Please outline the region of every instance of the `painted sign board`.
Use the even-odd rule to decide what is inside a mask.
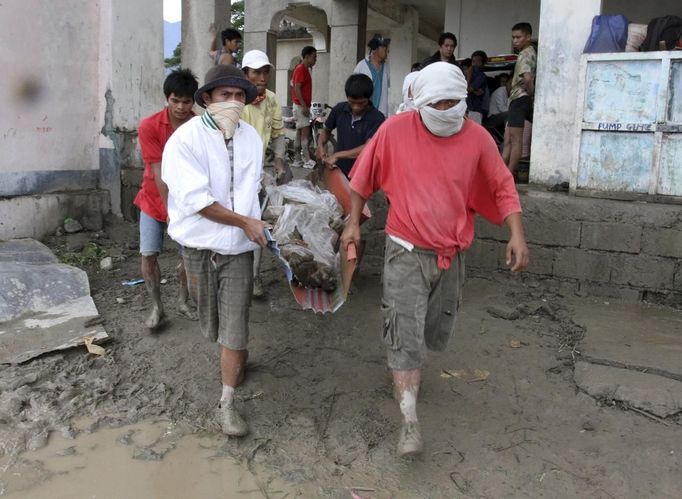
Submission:
[[[673,196],[682,198],[682,54],[671,52],[651,52],[645,53],[590,54],[582,56],[581,65],[581,87],[579,91],[579,110],[576,128],[578,146],[571,182],[573,192],[585,191],[609,193],[609,197],[618,193]]]

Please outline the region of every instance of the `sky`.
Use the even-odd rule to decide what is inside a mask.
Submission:
[[[172,22],[176,22],[181,20],[181,0],[163,0],[163,17],[165,21]]]

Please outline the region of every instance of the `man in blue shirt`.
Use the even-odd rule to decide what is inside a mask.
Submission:
[[[316,156],[326,166],[330,168],[337,167],[348,177],[356,158],[385,119],[384,115],[372,105],[371,99],[373,91],[372,79],[364,74],[353,74],[346,80],[345,87],[346,101],[336,104],[331,111],[324,125],[324,129],[320,133]],[[337,142],[334,153],[328,154],[327,144],[334,129],[337,129]]]

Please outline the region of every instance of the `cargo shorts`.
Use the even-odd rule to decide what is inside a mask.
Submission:
[[[388,367],[392,369],[407,370],[423,368],[427,357],[427,350],[444,351],[454,333],[460,303],[465,271],[463,254],[459,253],[453,258],[449,270],[439,269],[437,263],[438,257],[434,251],[414,248],[411,252],[388,237],[386,241],[383,278],[382,314],[383,320],[382,338],[387,348]]]
[[[224,347],[233,350],[243,350],[247,348],[249,332],[249,310],[251,303],[253,284],[253,251],[235,255],[222,255],[209,250],[203,250],[184,248],[183,253],[189,292],[197,307],[201,332],[209,340],[216,341]]]

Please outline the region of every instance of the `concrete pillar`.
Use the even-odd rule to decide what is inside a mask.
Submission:
[[[100,34],[99,87],[101,133],[99,143],[99,187],[110,191],[111,211],[117,214],[121,214],[121,169],[141,167],[136,143],[137,127],[142,118],[159,110],[164,104],[162,86],[164,77],[163,54],[163,0],[152,0],[141,3],[131,0],[108,0],[100,4]]]
[[[197,76],[201,85],[204,79],[205,73],[214,65],[208,55],[211,39],[209,27],[212,22],[219,31],[229,26],[230,12],[229,2],[222,0],[182,0],[182,46],[181,65],[186,68],[190,68]],[[217,44],[220,45],[220,39]]]
[[[601,13],[601,0],[578,0],[569,4],[561,0],[542,0],[540,13],[539,36],[540,43],[537,67],[535,105],[530,172],[530,182],[550,185],[569,180],[575,153],[575,126],[579,80],[579,60],[591,29],[592,17]]]
[[[402,100],[402,84],[405,77],[410,71],[412,63],[417,61],[417,41],[419,26],[419,16],[417,11],[414,7],[406,6],[403,10],[403,22],[401,26],[391,28],[390,33],[391,41],[389,59],[391,74],[391,87],[389,90],[389,113],[393,114]]]
[[[444,26],[443,32],[450,32],[456,35],[459,41],[461,35],[461,28],[462,0],[446,0],[445,3]],[[458,43],[454,53],[455,57],[459,59],[460,49],[460,44]]]
[[[330,31],[329,54],[329,66],[330,70],[328,100],[330,104],[338,102],[345,99],[344,87],[346,79],[352,72],[356,64],[364,55],[367,11],[367,0],[360,0],[356,2],[347,2],[340,0],[331,0],[331,13],[329,17]]]

